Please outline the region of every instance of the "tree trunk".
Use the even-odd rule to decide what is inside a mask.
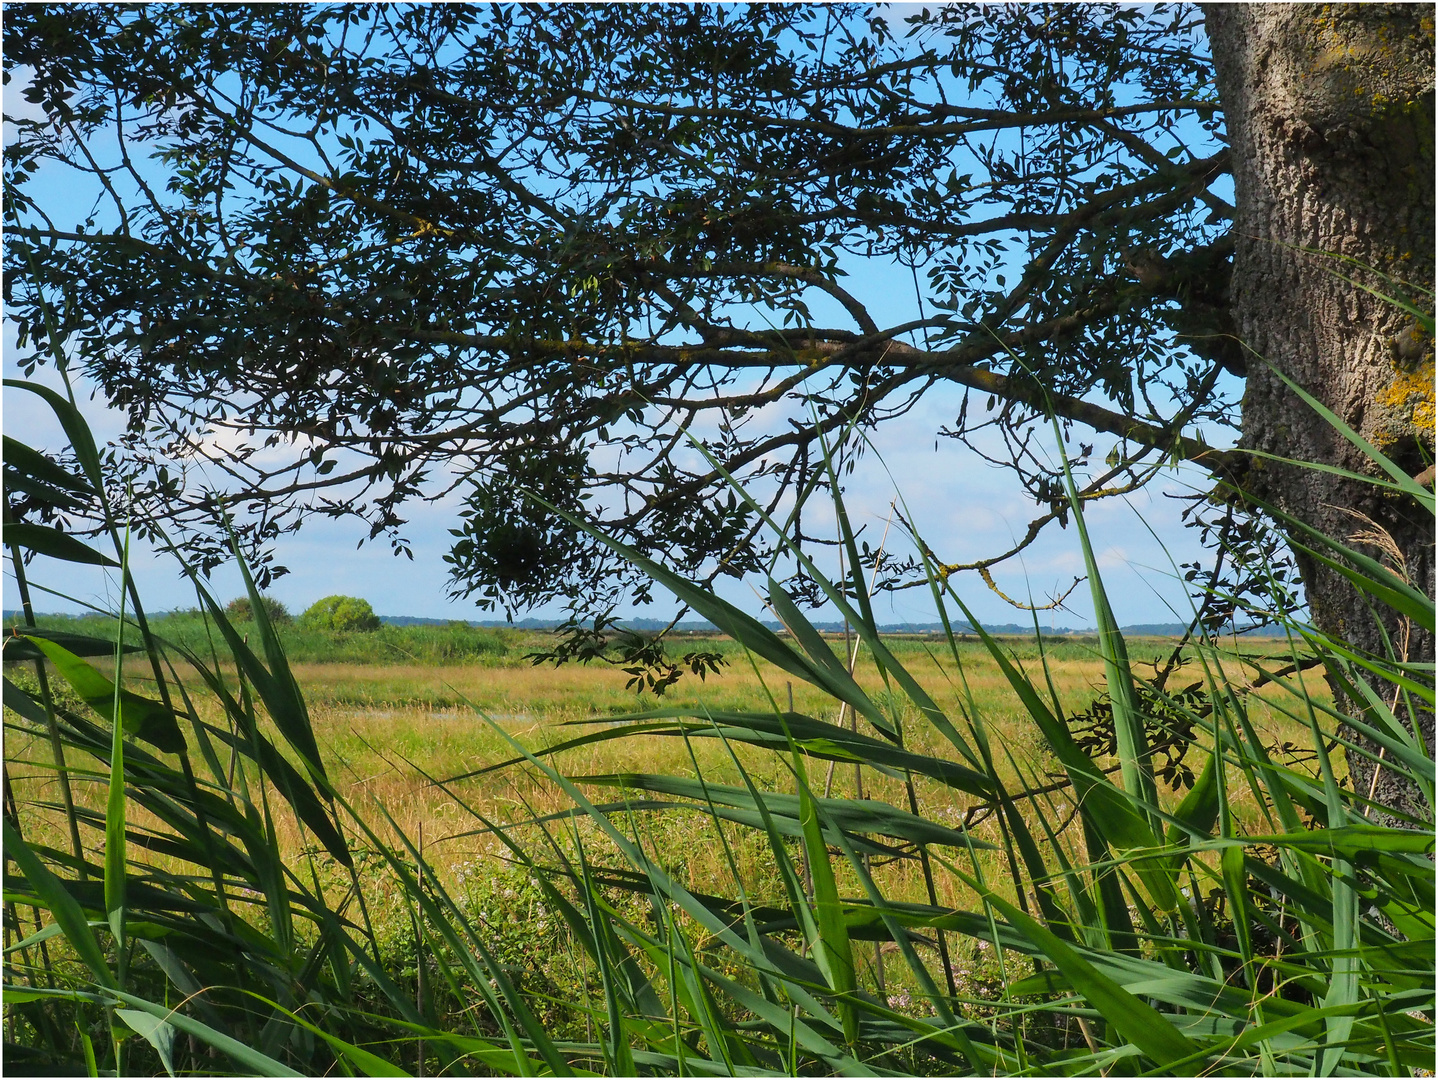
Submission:
[[[1340,274],[1393,295],[1396,280],[1430,291],[1434,283],[1434,8],[1429,5],[1214,5],[1205,14],[1232,153],[1237,211],[1232,299],[1239,334],[1254,351],[1311,393],[1413,476],[1431,464],[1434,446],[1434,344],[1396,307],[1335,276]],[[1431,597],[1434,585],[1434,521],[1409,499],[1382,495],[1366,485],[1259,461],[1250,476],[1250,490],[1331,536],[1378,555]],[[1373,465],[1258,362],[1249,363],[1241,447],[1373,473]],[[1409,660],[1433,662],[1433,636],[1390,615],[1381,630],[1357,592],[1331,571],[1300,558],[1314,624],[1367,650],[1384,654],[1383,631]],[[1349,769],[1355,790],[1411,812],[1429,814],[1391,774],[1350,753]],[[1432,751],[1432,713],[1413,718]],[[1354,538],[1391,537],[1376,544]]]

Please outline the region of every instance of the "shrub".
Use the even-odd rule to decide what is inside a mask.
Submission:
[[[267,595],[261,595],[261,602],[272,624],[280,625],[292,623],[293,618],[283,603]],[[232,622],[253,622],[253,612],[249,596],[240,596],[229,602],[226,607],[226,613]]]
[[[368,602],[360,598],[332,595],[319,600],[309,607],[300,618],[299,624],[303,629],[339,632],[370,631],[379,629],[381,623]]]

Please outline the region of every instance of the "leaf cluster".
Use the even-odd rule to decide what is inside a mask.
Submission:
[[[847,425],[897,422],[938,385],[960,396],[948,432],[1014,469],[1040,503],[1057,505],[1058,472],[1030,444],[1046,395],[1067,420],[1118,438],[1117,464],[1096,492],[1143,483],[1147,459],[1206,454],[1190,425],[1234,422],[1232,388],[1173,315],[1194,288],[1133,273],[1132,252],[1223,266],[1229,206],[1217,192],[1226,170],[1210,70],[1192,8],[1082,5],[929,9],[904,21],[858,5],[701,7],[683,14],[640,7],[39,7],[17,8],[6,24],[7,76],[28,78],[7,149],[5,300],[24,350],[64,349],[129,421],[116,457],[138,529],[180,528],[202,570],[225,561],[234,526],[262,584],[285,569],[268,565],[266,546],[311,514],[355,518],[406,555],[405,505],[458,489],[466,495],[450,563],[457,592],[506,611],[567,593],[584,619],[604,610],[615,575],[643,599],[643,576],[575,529],[516,502],[519,487],[588,514],[638,549],[708,578],[757,570],[773,547],[754,517],[672,434],[676,425],[706,431],[704,447],[771,504],[824,483],[815,442]],[[49,167],[70,169],[95,197],[53,206],[42,178]],[[202,487],[183,466],[210,464]]]
[[[367,632],[378,630],[382,624],[369,603],[361,598],[338,595],[331,595],[315,602],[300,616],[299,627],[305,630],[320,630],[336,633]]]

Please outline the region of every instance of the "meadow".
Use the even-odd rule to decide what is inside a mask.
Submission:
[[[497,726],[536,753],[594,729],[621,728],[631,716],[663,707],[697,715],[787,710],[852,727],[852,711],[726,638],[686,635],[681,646],[716,652],[726,663],[702,680],[689,674],[661,697],[629,688],[629,674],[610,663],[533,663],[531,656],[553,645],[549,633],[452,625],[345,634],[277,627],[304,699],[325,766],[349,804],[393,823],[394,836],[415,839],[443,885],[487,905],[487,917],[506,928],[517,956],[548,948],[560,962],[574,946],[545,929],[536,942],[523,937],[534,895],[494,832],[476,825],[481,817],[512,835],[542,835],[524,822],[564,814],[573,805],[565,792],[517,756]],[[976,639],[959,639],[952,651],[940,637],[886,636],[887,649],[926,679],[945,708],[981,713],[1003,751],[998,772],[1011,792],[1044,791],[1060,824],[1055,839],[1076,854],[1083,850],[1082,821],[1066,800],[1064,768],[985,646]],[[585,778],[617,778],[642,773],[740,785],[744,773],[763,790],[778,791],[794,785],[783,760],[755,748],[641,733],[559,751],[552,763],[599,802],[613,799],[612,780],[586,785]],[[784,890],[762,836],[729,826],[725,845],[701,807],[653,809],[641,824],[658,860],[694,891],[719,895],[733,887],[731,859],[735,858],[755,903],[781,904]],[[1097,637],[1061,636],[1044,639],[1002,638],[999,644],[1017,665],[1045,680],[1077,731],[1105,692],[1105,666]],[[916,781],[917,812],[996,847],[978,857],[983,871],[1010,900],[1021,896],[1003,861],[1002,823],[983,800],[961,798],[937,780]],[[6,748],[16,797],[30,808],[51,807],[30,817],[53,847],[63,847],[62,817],[47,745],[37,734],[12,734]],[[830,763],[821,773],[823,795],[905,805],[905,784],[872,769]],[[1292,694],[1282,679],[1254,694],[1251,723],[1276,757],[1304,744],[1308,731],[1290,711],[1265,704]],[[1262,638],[1229,639],[1223,670],[1236,687],[1291,660],[1289,642]],[[912,859],[893,858],[870,870],[890,898],[919,904],[927,900],[924,877]],[[840,664],[853,652],[855,681],[872,697],[887,693],[871,652],[861,641],[829,633],[825,639]],[[212,645],[216,634],[196,612],[153,619],[155,636],[194,649]],[[387,868],[375,862],[372,913],[389,937],[413,937],[405,905],[385,906]],[[1178,806],[1207,760],[1206,752],[1188,744],[1160,794],[1166,809]],[[1134,638],[1127,642],[1135,668],[1153,675],[1172,662],[1178,639]],[[283,856],[295,860],[315,845],[303,823],[292,816],[275,821]],[[936,898],[945,908],[968,909],[980,903],[972,888],[956,875],[937,875]],[[1266,808],[1246,789],[1228,795],[1240,828],[1261,833]],[[41,628],[100,636],[114,625],[96,618],[41,617]],[[959,974],[998,996],[1003,986],[979,950],[968,957]],[[97,773],[75,784],[77,802],[103,815],[108,777]],[[141,657],[126,662],[127,687],[153,697],[155,683]],[[943,753],[940,734],[915,723],[914,752]],[[581,823],[591,858],[614,860],[611,846]],[[1191,647],[1170,676],[1175,689],[1197,675]],[[203,701],[203,683],[180,664],[176,674]],[[1095,757],[1109,774],[1117,771],[1116,757],[1099,746]],[[1308,677],[1307,693],[1328,696],[1321,678]],[[620,786],[621,797],[641,802],[645,793]],[[840,868],[840,889],[862,891]],[[199,715],[218,724],[221,710],[213,705]],[[917,718],[913,703],[896,703],[911,722]]]
[[[852,719],[817,687],[795,681],[763,658],[748,658],[734,643],[716,637],[699,645],[727,656],[727,666],[703,681],[688,675],[661,698],[627,689],[628,674],[602,663],[533,666],[523,657],[549,644],[538,634],[505,633],[507,654],[470,664],[423,665],[398,656],[390,663],[299,662],[293,670],[306,696],[321,747],[358,794],[380,801],[409,835],[425,835],[439,866],[468,865],[495,852],[457,820],[454,794],[498,823],[522,820],[525,813],[552,814],[569,806],[564,792],[520,764],[439,786],[425,780],[461,777],[515,758],[513,750],[476,713],[485,714],[534,751],[602,725],[622,724],[617,718],[665,706],[697,715],[785,710],[848,725]],[[965,643],[957,659],[940,651],[938,642],[899,638],[888,641],[896,656],[916,669],[928,669],[930,686],[949,690],[948,709],[970,696],[1006,750],[1000,773],[1014,791],[1042,787],[1062,778],[1062,766],[982,645]],[[556,754],[555,766],[572,778],[639,772],[707,778],[721,784],[740,784],[739,771],[722,745],[638,733],[628,739],[590,744]],[[1067,715],[1083,713],[1104,693],[1104,668],[1096,640],[1053,642],[1044,648],[1045,666],[1033,641],[1007,638],[1003,644],[1023,665],[1047,671]],[[667,837],[683,854],[688,886],[715,892],[728,874],[717,840],[696,848],[681,828],[655,825],[656,835]],[[868,769],[858,778],[852,765],[822,769],[823,793],[903,804],[903,783]],[[1274,750],[1306,741],[1307,729],[1283,712],[1257,706],[1254,724]],[[971,805],[934,781],[918,783],[921,810],[953,825],[963,821]],[[793,784],[781,760],[742,747],[735,753],[765,791]],[[920,901],[921,887],[915,868],[900,862],[885,879],[892,895]],[[1288,647],[1285,643],[1240,642],[1229,668],[1235,680],[1245,678],[1240,653],[1270,661]],[[1138,660],[1162,665],[1178,642],[1143,638],[1130,644]],[[855,679],[873,697],[885,690],[867,649],[859,648]],[[940,901],[958,908],[973,904],[972,892],[952,878],[940,884]],[[1257,830],[1260,811],[1251,796],[1235,798],[1240,820]],[[940,735],[916,726],[914,751],[940,753]],[[998,822],[991,817],[977,825],[975,835],[991,841]],[[1193,783],[1168,789],[1168,805],[1176,805]],[[1198,773],[1207,755],[1194,749],[1185,762]],[[831,636],[828,643],[842,660],[845,643]],[[1112,754],[1099,758],[1107,769],[1116,765]],[[1317,678],[1315,693],[1328,693]]]
[[[636,692],[630,663],[533,664],[544,636],[450,625],[331,634],[271,623],[251,583],[252,621],[236,621],[196,582],[206,612],[144,618],[134,589],[120,655],[113,618],[14,628],[6,641],[6,905],[6,1068],[113,1075],[236,1071],[269,1075],[849,1074],[1410,1073],[1433,1058],[1432,757],[1405,718],[1433,704],[1431,667],[1355,652],[1279,608],[1283,639],[1126,639],[1118,630],[1074,502],[1099,629],[1092,638],[899,637],[878,632],[849,533],[851,579],[836,586],[795,550],[793,556],[855,630],[851,639],[821,634],[775,583],[767,597],[782,635],[669,570],[595,533],[725,634],[682,644],[723,658],[705,679],[687,676],[661,696]],[[1332,540],[1305,537],[1354,567],[1352,579],[1411,626],[1433,627],[1433,602],[1385,566]],[[1356,754],[1395,774],[1415,796],[1414,809],[1385,805],[1347,782]],[[930,577],[937,616],[972,619],[950,581]]]
[[[549,814],[565,804],[564,794],[523,766],[491,769],[516,755],[488,721],[494,721],[532,750],[542,750],[589,729],[663,706],[699,715],[784,709],[848,725],[853,717],[818,688],[795,680],[727,638],[687,635],[681,647],[717,652],[726,664],[703,680],[688,674],[662,697],[628,688],[629,674],[608,662],[534,663],[530,657],[552,646],[552,636],[542,631],[453,626],[386,627],[377,632],[342,634],[277,628],[306,703],[325,762],[352,801],[378,801],[408,835],[424,835],[439,866],[467,866],[493,849],[456,824],[455,794],[496,821],[511,821],[524,806]],[[1006,750],[1005,780],[1016,792],[1060,779],[1063,769],[982,643],[961,639],[955,656],[935,637],[895,635],[884,639],[897,658],[928,675],[930,686],[949,690],[949,708],[973,702]],[[554,761],[569,777],[608,776],[631,772],[697,775],[733,785],[739,773],[723,747],[657,735],[638,734],[560,752]],[[1018,664],[1046,675],[1066,716],[1083,715],[1104,693],[1104,662],[1095,637],[1058,636],[1042,642],[1016,637],[998,639]],[[1286,665],[1289,642],[1261,638],[1233,638],[1225,671],[1240,686],[1253,679],[1257,663],[1270,670]],[[1308,731],[1287,712],[1265,707],[1265,697],[1286,696],[1279,683],[1258,695],[1253,724],[1276,754],[1305,740]],[[862,779],[849,767],[824,770],[825,792],[846,796],[900,800],[900,785],[875,772]],[[26,771],[18,764],[38,749],[21,736],[11,743],[12,780],[25,800],[44,801],[54,770]],[[153,619],[156,636],[194,648],[213,640],[198,614]],[[1170,661],[1178,639],[1132,638],[1128,644],[1135,666],[1153,673]],[[956,822],[970,809],[937,784],[919,785],[930,812]],[[851,639],[856,682],[874,696],[885,690],[869,649]],[[99,618],[40,617],[42,628],[81,634],[110,634],[113,625]],[[1195,749],[1184,759],[1191,772],[1168,785],[1169,802],[1180,800],[1207,757]],[[153,681],[141,659],[127,659],[128,687],[153,694]],[[782,783],[782,769],[754,752],[739,759],[761,770],[759,779],[770,786]],[[689,851],[693,885],[708,884],[704,852]],[[1171,678],[1175,686],[1193,680],[1191,655]],[[841,663],[847,647],[841,634],[824,635]],[[1257,826],[1257,808],[1251,798],[1239,817]],[[1329,696],[1321,678],[1308,678],[1308,692]],[[938,751],[935,732],[913,749]],[[962,890],[956,884],[945,900],[959,905]],[[105,792],[99,786],[88,800],[102,807]],[[711,870],[721,876],[721,855],[714,850]],[[296,848],[304,842],[298,827],[289,836]],[[1099,759],[1113,768],[1112,754]]]

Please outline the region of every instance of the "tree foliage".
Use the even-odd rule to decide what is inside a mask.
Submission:
[[[249,596],[240,596],[227,603],[225,610],[228,617],[235,622],[254,622],[252,605]],[[261,594],[261,602],[271,623],[276,624],[286,624],[292,622],[292,617],[283,603],[275,598]]]
[[[856,6],[383,6],[42,6],[6,13],[6,81],[24,97],[7,150],[5,299],[25,345],[63,347],[130,417],[121,453],[140,518],[180,526],[210,565],[226,558],[222,510],[258,548],[311,513],[357,517],[403,552],[405,504],[458,489],[464,506],[450,561],[457,591],[508,611],[563,596],[594,613],[643,580],[523,491],[585,514],[639,550],[708,581],[761,566],[771,550],[747,507],[722,493],[721,467],[778,507],[826,485],[817,440],[903,418],[934,387],[954,387],[952,421],[938,431],[1013,469],[1039,508],[1025,541],[1066,512],[1059,475],[1030,445],[1033,419],[1050,407],[1072,425],[1086,496],[1133,490],[1171,456],[1214,459],[1198,429],[1234,424],[1232,371],[1242,370],[1225,322],[1229,213],[1221,124],[1198,14],[1187,6],[946,6],[911,16]],[[51,197],[60,174],[82,179],[94,203]],[[178,461],[205,464],[205,484],[181,480]]]
[[[299,624],[302,629],[345,633],[379,630],[381,623],[367,600],[341,595],[331,595],[315,602],[300,616]]]

